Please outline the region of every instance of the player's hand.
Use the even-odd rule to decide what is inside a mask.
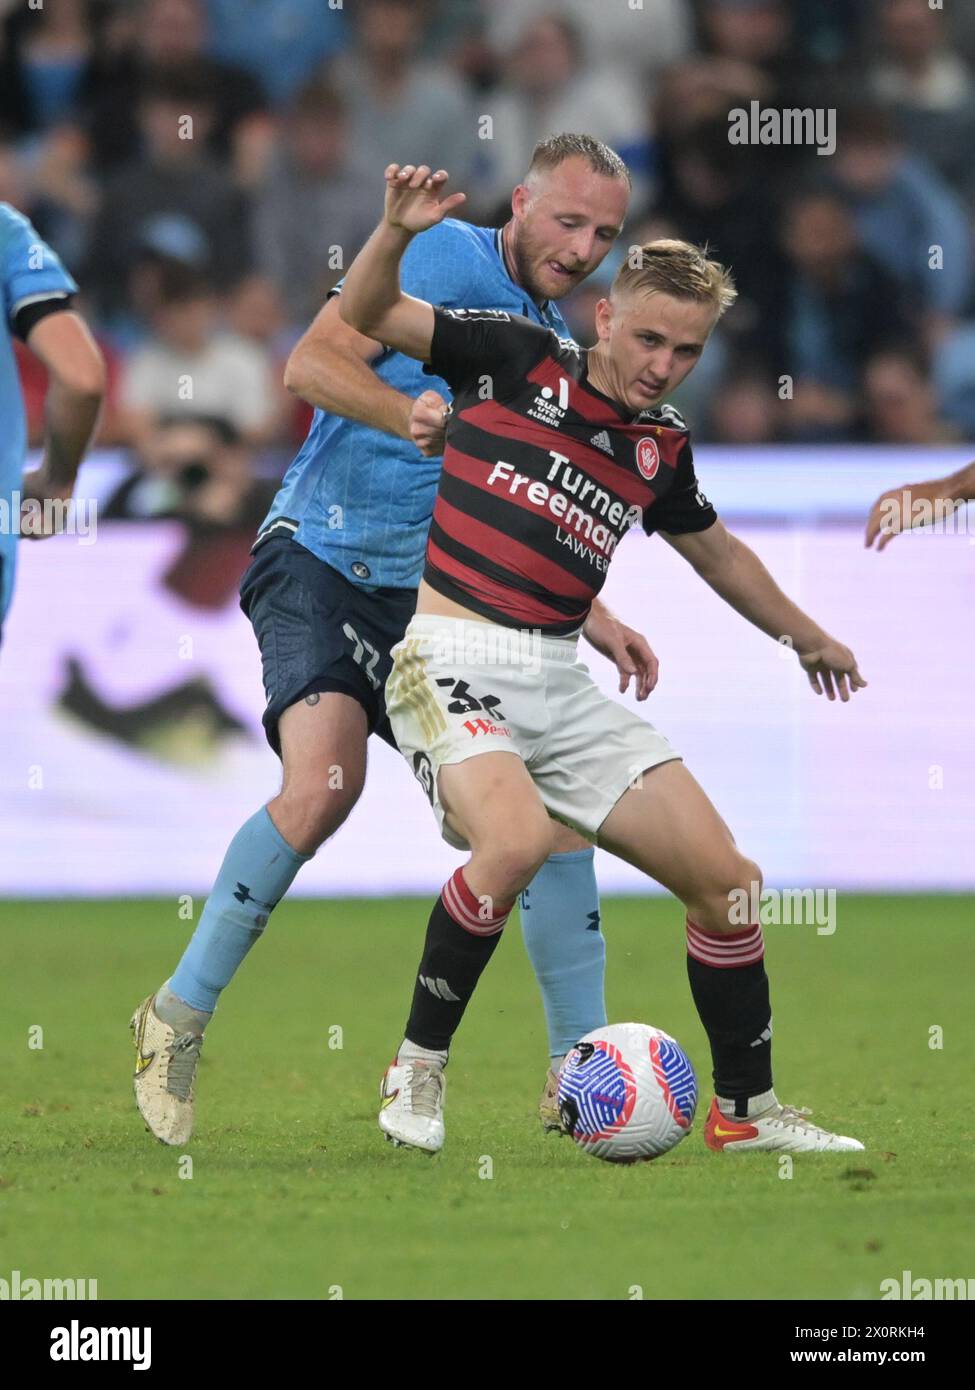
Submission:
[[[423,392],[412,404],[409,421],[409,431],[411,439],[423,455],[429,457],[438,457],[444,453],[446,422],[452,407],[435,391],[429,390]]]
[[[63,505],[43,510],[45,501],[66,504],[73,495],[73,483],[55,483],[51,481],[44,467],[42,467],[24,475],[21,486],[21,504],[20,533],[23,539],[41,540],[63,532],[68,507]]]
[[[638,701],[644,701],[656,686],[659,672],[658,660],[644,636],[626,625],[599,604],[592,609],[583,629],[583,634],[593,647],[615,664],[619,675],[619,691],[624,694],[629,687],[631,679],[635,681],[635,696]]]
[[[854,655],[849,649],[837,642],[830,640],[822,646],[807,652],[798,652],[800,662],[807,674],[810,684],[817,695],[825,693],[830,701],[835,700],[837,691],[842,702],[848,702],[851,693],[868,685],[859,673]]]
[[[945,519],[954,512],[961,502],[948,496],[946,480],[936,479],[889,489],[876,500],[870,512],[865,532],[865,547],[870,548],[879,537],[877,548],[881,552],[894,536],[914,527]]]
[[[412,233],[419,233],[439,223],[454,209],[466,201],[466,195],[460,192],[442,197],[448,174],[442,169],[432,173],[428,165],[419,166],[390,164],[386,169],[385,220],[390,225]]]

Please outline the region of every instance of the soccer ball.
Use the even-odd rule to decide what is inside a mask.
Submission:
[[[587,1152],[611,1162],[628,1163],[652,1159],[672,1149],[689,1133],[697,1102],[697,1082],[691,1062],[676,1041],[666,1033],[648,1025],[632,1022],[612,1025],[589,1032],[566,1056],[559,1073],[558,1094],[559,1111],[568,1134]]]

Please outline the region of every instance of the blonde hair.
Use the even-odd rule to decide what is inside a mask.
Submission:
[[[658,239],[630,249],[627,257],[612,282],[610,298],[633,294],[665,293],[675,298],[710,304],[716,309],[719,317],[735,302],[738,293],[729,270],[718,262],[708,257],[706,249],[678,239]]]

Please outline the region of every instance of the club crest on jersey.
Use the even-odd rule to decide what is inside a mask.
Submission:
[[[636,446],[636,460],[638,468],[643,478],[649,481],[656,475],[659,467],[660,457],[658,445],[652,437],[647,436],[640,439]]]

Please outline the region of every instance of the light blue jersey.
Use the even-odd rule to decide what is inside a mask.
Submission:
[[[443,460],[423,457],[415,445],[356,422],[317,409],[307,437],[289,469],[260,532],[272,527],[292,533],[297,541],[360,588],[416,588],[421,577],[426,541]],[[401,266],[401,284],[406,293],[447,308],[494,308],[521,314],[567,337],[568,331],[558,309],[550,301],[539,308],[510,277],[503,259],[500,230],[475,227],[451,218],[412,240]],[[378,376],[391,387],[413,399],[429,388],[450,401],[451,393],[444,380],[425,373],[420,362],[388,349],[373,363]]]
[[[12,340],[17,314],[33,304],[56,298],[62,299],[77,292],[77,286],[54,251],[42,241],[29,221],[7,203],[0,203],[0,291],[4,300],[0,329],[0,622],[9,607],[13,591],[19,528],[19,507],[15,505],[21,486],[26,448],[26,423],[21,389]]]

